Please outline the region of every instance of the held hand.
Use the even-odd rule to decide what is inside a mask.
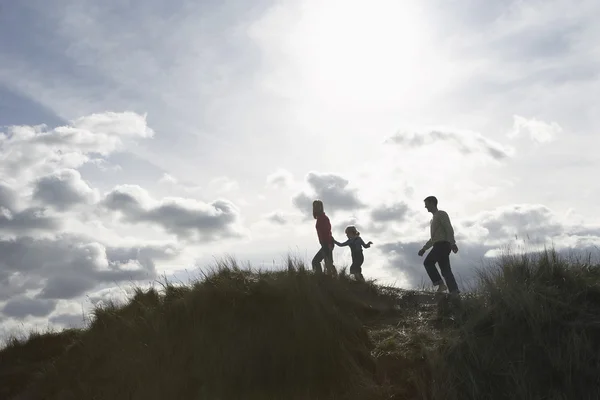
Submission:
[[[454,244],[451,246],[451,250],[456,254],[458,252],[458,248],[456,244]]]
[[[369,246],[373,244],[372,240],[371,242],[370,240],[367,244],[368,246],[369,244]]]
[[[419,256],[424,256],[422,255],[426,252],[425,251],[424,249],[420,249],[418,253]]]

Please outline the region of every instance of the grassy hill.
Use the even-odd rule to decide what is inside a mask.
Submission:
[[[0,353],[0,399],[109,399],[151,400],[156,399],[349,399],[442,399],[446,400],[525,399],[600,399],[600,268],[576,260],[566,261],[550,250],[541,254],[503,258],[496,268],[481,274],[478,289],[458,300],[426,293],[352,282],[343,272],[338,278],[314,275],[292,259],[286,271],[260,272],[241,269],[232,260],[198,282],[185,286],[167,285],[160,290],[138,290],[126,304],[97,308],[88,329],[33,335],[27,340],[12,340]]]

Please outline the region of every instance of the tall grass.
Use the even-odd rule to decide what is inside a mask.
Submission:
[[[536,255],[505,256],[493,267],[480,270],[477,288],[456,303],[441,297],[380,286],[372,282],[362,284],[354,282],[343,272],[336,278],[315,275],[293,258],[282,271],[255,271],[241,267],[232,259],[221,261],[214,270],[188,285],[165,284],[159,289],[138,290],[126,304],[108,304],[96,309],[90,327],[81,331],[66,331],[58,342],[56,334],[12,342],[0,352],[0,386],[5,387],[17,360],[22,360],[21,384],[4,393],[15,394],[29,383],[28,398],[61,399],[377,399],[600,399],[600,268],[577,260],[566,261],[550,250]]]
[[[457,399],[600,399],[600,268],[578,260],[567,261],[554,251],[545,251],[539,254],[507,255],[500,258],[495,268],[480,271],[478,288],[475,295],[463,302],[463,321],[456,331],[446,337],[435,358],[435,373],[439,378],[432,386],[432,398]]]

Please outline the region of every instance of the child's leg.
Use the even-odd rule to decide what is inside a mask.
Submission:
[[[356,280],[360,282],[365,282],[364,278],[362,274],[362,269],[361,267],[364,261],[364,256],[361,254],[355,254],[352,258],[352,263],[350,269],[350,274],[354,276]]]

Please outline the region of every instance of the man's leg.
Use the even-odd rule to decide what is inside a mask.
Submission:
[[[440,269],[450,293],[459,293],[458,286],[452,271],[449,258],[451,251],[451,244],[444,242],[440,248],[438,262]]]
[[[441,276],[435,265],[438,260],[439,254],[439,247],[435,245],[434,246],[426,257],[423,264],[428,275],[434,286],[437,286],[444,283]]]
[[[315,255],[312,260],[312,268],[315,273],[322,273],[322,270],[321,263],[325,257],[323,248],[321,248]]]

